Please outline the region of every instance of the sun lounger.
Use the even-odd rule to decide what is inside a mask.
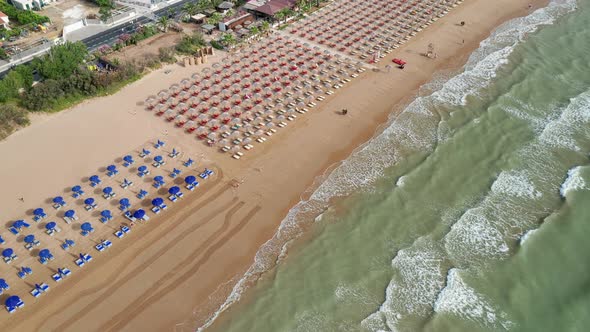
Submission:
[[[159,214],[160,212],[160,208],[156,206],[153,206],[151,210],[154,214]]]
[[[83,267],[85,263],[84,260],[80,259],[77,259],[75,262],[76,265],[80,267]]]
[[[120,231],[117,231],[113,234],[118,238],[122,238],[124,237],[124,233],[123,232],[119,230]]]
[[[58,282],[62,280],[62,276],[58,273],[52,275],[52,279],[56,282]]]
[[[15,235],[18,235],[19,233],[18,229],[15,228],[15,227],[11,227],[10,226],[9,231]]]
[[[127,226],[121,226],[121,230],[125,233],[128,233],[132,230]]]
[[[103,242],[102,242],[105,248],[110,248],[112,246],[112,242],[109,240],[103,240]]]
[[[41,295],[41,291],[39,291],[39,290],[35,288],[36,289],[31,290],[31,292],[30,292],[32,296],[34,296],[36,298],[40,296]]]
[[[127,218],[129,220],[133,222],[137,220],[136,219],[130,211],[126,211],[124,214],[125,218]]]
[[[46,258],[40,257],[39,258],[39,262],[44,265],[47,264],[48,260]]]
[[[100,244],[95,245],[95,249],[99,251],[100,252],[104,251],[105,248],[104,247],[102,243],[98,243]]]

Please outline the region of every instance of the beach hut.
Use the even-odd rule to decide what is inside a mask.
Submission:
[[[52,201],[53,203],[53,207],[56,209],[62,208],[61,207],[66,205],[66,203],[63,198],[64,197],[59,196],[55,196]]]

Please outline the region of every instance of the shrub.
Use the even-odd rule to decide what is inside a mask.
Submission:
[[[15,131],[17,127],[21,127],[29,124],[29,120],[27,115],[27,111],[10,104],[0,104],[0,139],[3,139],[8,136]]]

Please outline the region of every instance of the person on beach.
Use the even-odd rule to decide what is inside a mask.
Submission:
[[[343,115],[347,115],[348,111],[347,109],[342,109],[341,114]]]
[[[23,202],[24,202],[24,197],[19,198],[20,201]]]
[[[465,26],[465,21],[461,21],[460,24],[461,26]]]

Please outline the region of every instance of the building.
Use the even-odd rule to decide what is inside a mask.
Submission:
[[[231,17],[224,18],[219,24],[219,30],[222,31],[226,31],[232,29],[233,29],[237,26],[242,25],[244,25],[245,22],[250,21],[250,23],[254,21],[254,17],[250,13],[244,12],[240,12],[235,15]]]
[[[222,13],[225,14],[234,7],[234,5],[233,3],[228,1],[224,1],[217,6],[217,10]]]
[[[4,13],[0,11],[0,27],[4,29],[9,29],[9,20],[8,16]]]
[[[296,0],[270,0],[255,8],[251,9],[257,16],[265,17],[270,18],[274,18],[275,14],[284,9],[294,9],[296,2]],[[258,4],[262,1],[252,1],[247,4],[253,3],[252,4]],[[248,8],[253,7],[252,5]]]
[[[54,0],[8,0],[8,2],[18,9],[22,10],[26,10],[41,9],[49,3],[56,1]]]

